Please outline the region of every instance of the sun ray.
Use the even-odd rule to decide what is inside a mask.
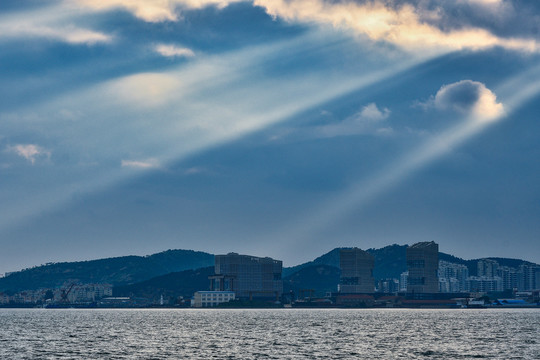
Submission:
[[[202,58],[187,66],[165,72],[133,75],[96,85],[80,93],[49,102],[42,113],[49,114],[69,104],[79,104],[79,110],[90,120],[80,127],[86,136],[77,138],[79,143],[72,146],[95,148],[97,157],[103,148],[103,156],[110,156],[110,144],[133,151],[143,150],[150,162],[137,159],[101,159],[114,164],[99,173],[74,175],[67,187],[63,185],[50,188],[46,191],[29,195],[28,199],[14,199],[9,213],[0,220],[0,230],[32,220],[34,216],[65,206],[75,198],[102,191],[145,174],[144,170],[156,171],[194,155],[231,142],[292,118],[308,110],[393,77],[431,59],[423,57],[412,57],[378,69],[367,69],[356,75],[330,76],[323,74],[309,74],[296,75],[277,81],[268,76],[253,82],[251,69],[262,67],[261,62],[288,52],[301,57],[303,51],[312,51],[316,47],[328,46],[328,41],[336,41],[332,38],[321,44],[321,33],[315,32],[295,39],[249,49],[243,49],[225,56]],[[118,113],[131,116],[128,128],[115,123]],[[102,124],[108,126],[108,133],[101,132]],[[118,139],[126,139],[127,143],[118,143]],[[148,129],[143,132],[135,131],[140,128]],[[125,166],[125,164],[137,164],[140,166]],[[146,126],[151,118],[152,127]],[[99,137],[91,135],[99,132]]]
[[[505,105],[508,109],[486,120],[486,117],[475,115],[468,116],[457,125],[432,138],[364,180],[359,181],[340,193],[337,197],[320,204],[314,212],[306,214],[301,219],[294,219],[294,223],[282,233],[279,237],[294,240],[294,248],[301,248],[318,233],[335,224],[356,210],[362,209],[368,206],[382,195],[391,190],[411,177],[420,170],[428,166],[464,143],[478,135],[494,124],[507,118],[511,118],[511,114],[532,99],[540,94],[540,67],[536,67],[512,78],[497,88],[496,93],[501,93]],[[275,238],[276,233],[269,236]],[[519,88],[515,85],[519,83]]]

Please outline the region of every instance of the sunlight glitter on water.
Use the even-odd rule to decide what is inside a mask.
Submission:
[[[342,309],[322,310],[304,309],[254,310],[250,309],[220,310],[216,309],[140,310],[93,310],[1,309],[0,314],[0,359],[262,359],[328,359],[466,359],[474,358],[497,359],[540,359],[540,310],[532,309],[514,310],[425,310],[391,309],[348,310]]]

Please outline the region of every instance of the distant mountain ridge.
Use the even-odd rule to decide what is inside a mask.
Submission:
[[[161,289],[167,293],[185,296],[185,290],[173,289],[184,282],[186,287],[189,283],[201,285],[201,290],[206,290],[208,286],[206,271],[190,272],[198,269],[214,267],[214,254],[190,250],[168,250],[156,254],[145,256],[128,256],[76,262],[53,263],[19,271],[0,279],[0,292],[4,291],[13,292],[43,288],[53,288],[60,287],[66,283],[109,283],[117,287],[123,287],[122,292],[147,293],[154,289]],[[335,248],[311,261],[291,267],[283,268],[284,287],[289,290],[313,288],[320,292],[336,287],[339,280],[339,248]],[[375,258],[374,276],[376,280],[390,278],[399,278],[401,273],[407,270],[406,261],[406,250],[408,246],[394,244],[378,249],[367,249]],[[467,265],[470,275],[476,275],[478,259],[466,260],[444,253],[439,253],[439,260]],[[524,260],[492,257],[491,259],[498,261],[501,266],[517,267],[521,264],[532,264]],[[130,289],[128,285],[137,285]]]
[[[379,249],[372,248],[365,250],[375,257],[374,277],[376,280],[381,279],[394,278],[399,279],[401,273],[407,271],[406,256],[406,250],[409,245],[402,245],[392,244]],[[524,260],[518,259],[491,257],[467,260],[445,253],[439,252],[439,260],[465,265],[469,268],[469,273],[473,276],[477,274],[477,265],[479,260],[485,259],[489,259],[497,261],[499,265],[517,268],[522,264],[533,264]],[[336,248],[318,257],[312,261],[283,269],[283,276],[285,277],[305,268],[318,265],[327,265],[339,268],[339,250],[346,247]]]
[[[74,262],[53,263],[19,271],[0,279],[0,291],[11,291],[32,290],[42,288],[52,288],[61,286],[67,282],[90,283],[109,283],[115,286],[137,283],[157,276],[180,271],[200,268],[214,265],[214,254],[190,250],[168,250],[156,254],[145,256],[129,256]]]
[[[185,298],[191,297],[195,291],[203,291],[209,289],[209,283],[208,276],[214,274],[214,266],[192,270],[187,270],[159,276],[138,283],[122,286],[118,286],[113,289],[113,296],[120,296],[139,297],[153,300],[156,303],[161,296],[165,298],[177,298],[181,296]],[[335,267],[327,265],[313,265],[305,267],[290,275],[283,278],[283,287],[284,293],[294,292],[295,294],[300,295],[302,290],[313,289],[314,293],[310,295],[322,296],[327,292],[335,292],[339,282],[340,270]],[[303,295],[309,295],[307,292]]]
[[[118,296],[141,297],[149,299],[156,300],[161,296],[168,298],[177,298],[181,296],[185,298],[190,298],[194,292],[202,290],[208,290],[209,284],[208,276],[214,275],[214,266],[210,266],[191,270],[186,270],[179,272],[174,272],[164,275],[159,276],[140,282],[133,284],[115,287],[113,290],[113,295]]]
[[[400,274],[407,270],[406,261],[406,251],[407,245],[400,245],[394,244],[378,249],[367,249],[366,251],[373,255],[375,259],[374,277],[377,279],[392,278],[399,278]],[[325,265],[332,266],[339,269],[339,251],[346,248],[336,248],[311,261],[292,267],[284,269],[283,274],[284,276],[288,276],[304,268],[316,265]]]
[[[310,289],[314,291],[313,294],[304,293],[305,296],[323,296],[328,292],[336,292],[340,277],[340,269],[331,265],[317,264],[304,267],[293,273],[283,278],[283,289],[284,293],[294,292],[298,296],[302,295],[301,291]]]

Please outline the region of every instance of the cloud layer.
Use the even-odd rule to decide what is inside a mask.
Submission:
[[[77,254],[94,257],[123,255],[127,247],[140,254],[179,247],[226,251],[238,248],[299,263],[298,254],[319,256],[334,238],[346,246],[374,246],[436,238],[447,245],[463,242],[462,256],[486,256],[485,245],[522,237],[537,247],[539,211],[529,199],[538,198],[538,135],[539,54],[504,51],[469,51],[497,46],[527,51],[536,49],[540,3],[535,0],[251,0],[240,1],[118,0],[54,0],[50,2],[8,1],[0,6],[0,179],[1,272],[46,261],[72,259]],[[306,241],[302,248],[314,252],[290,251],[286,247],[297,243],[295,226],[305,217]],[[430,112],[410,105],[427,98]],[[477,239],[481,255],[466,251]],[[503,114],[505,121],[474,121],[498,119]]]
[[[128,11],[138,18],[149,22],[178,21],[181,17],[178,12],[182,9],[201,9],[209,6],[226,7],[232,3],[245,2],[264,9],[272,17],[295,23],[326,25],[347,29],[372,40],[388,42],[405,49],[414,51],[423,50],[450,51],[466,49],[476,50],[498,46],[508,49],[529,52],[539,51],[537,38],[539,15],[531,15],[531,9],[522,3],[517,8],[513,2],[504,0],[465,0],[453,1],[431,0],[405,0],[392,2],[380,0],[348,0],[344,1],[318,0],[159,0],[152,1],[138,0],[111,0],[107,1],[83,0],[71,0],[70,3],[90,9],[100,11],[120,8]]]
[[[52,6],[40,11],[30,11],[11,14],[6,14],[0,17],[0,39],[41,38],[56,40],[72,44],[82,44],[93,45],[97,43],[104,43],[111,42],[113,37],[106,33],[86,28],[80,26],[80,17],[86,15],[75,9],[64,8],[57,6]]]
[[[179,20],[179,16],[176,10],[177,8],[188,9],[200,9],[209,6],[215,6],[222,8],[232,3],[246,0],[150,0],[152,1],[144,0],[68,0],[69,2],[95,10],[102,11],[120,8],[124,9],[132,13],[139,18],[149,22],[175,21]]]
[[[448,15],[444,8],[434,1],[424,1],[398,2],[392,6],[388,2],[378,1],[340,1],[334,2],[323,0],[255,0],[254,4],[262,7],[272,16],[282,18],[288,21],[295,21],[309,23],[326,24],[350,29],[375,41],[385,41],[409,50],[419,50],[427,48],[443,51],[469,49],[482,49],[496,46],[500,46],[508,49],[532,52],[538,50],[538,44],[534,39],[514,37],[501,37],[494,34],[487,26],[483,26],[479,22],[466,24],[462,24],[459,17],[454,18]]]

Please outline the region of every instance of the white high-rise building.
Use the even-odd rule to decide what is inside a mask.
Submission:
[[[441,260],[439,263],[438,275],[439,279],[439,291],[447,293],[460,292],[466,291],[467,281],[469,274],[468,269],[465,265],[461,264],[453,263]]]
[[[497,261],[490,259],[482,259],[478,261],[477,266],[477,276],[480,277],[484,277],[491,278],[497,276],[498,272],[499,265]]]
[[[409,275],[408,271],[404,271],[406,272],[401,273],[400,278],[400,292],[406,292],[407,290],[408,275]]]

